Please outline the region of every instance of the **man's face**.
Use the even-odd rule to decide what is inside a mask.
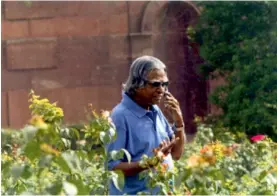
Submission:
[[[136,94],[145,104],[150,105],[157,104],[160,102],[164,95],[165,90],[166,92],[168,82],[168,78],[167,75],[164,70],[154,69],[148,74],[147,78],[146,85],[142,88],[137,89]]]

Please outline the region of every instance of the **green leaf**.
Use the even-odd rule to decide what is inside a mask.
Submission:
[[[205,187],[201,187],[201,188],[196,189],[195,195],[211,195],[211,194]]]
[[[175,186],[178,187],[180,186],[183,181],[184,177],[185,177],[185,173],[183,172],[179,173],[178,174],[175,178]]]
[[[69,151],[62,153],[62,155],[61,155],[72,172],[73,171],[80,172],[81,170],[80,162],[79,158],[75,152],[76,151]]]
[[[27,142],[31,140],[34,137],[38,130],[38,128],[34,126],[30,125],[26,125],[21,131],[23,132],[23,136],[25,141]]]
[[[51,155],[45,155],[44,157],[43,155],[39,161],[39,166],[41,167],[45,167],[49,166],[50,162],[51,163],[53,156]]]
[[[125,149],[120,149],[121,153],[123,151],[126,156],[126,157],[128,161],[129,164],[131,161],[131,156],[129,152]]]
[[[194,188],[196,185],[196,184],[193,178],[190,178],[185,181],[186,186],[190,189]]]
[[[10,169],[10,165],[11,167],[12,162],[7,162],[5,163],[1,162],[1,169],[2,179],[4,175],[5,177],[8,173],[9,176]]]
[[[139,180],[145,179],[148,175],[148,171],[146,170],[145,170],[139,173]]]
[[[113,171],[109,172],[111,173],[111,176],[110,177],[114,185],[118,190],[122,191],[125,183],[125,177],[122,171],[118,170]]]
[[[102,131],[101,133],[100,131],[100,138],[101,142],[105,145],[110,143],[111,141],[111,136],[110,138],[109,134],[106,133]]]
[[[19,195],[25,196],[28,195],[37,195],[33,193],[28,191],[24,191],[24,192]]]
[[[11,173],[12,177],[16,179],[17,180],[22,174],[24,170],[24,167],[26,166],[22,165],[13,165],[11,169]]]
[[[89,191],[88,187],[83,184],[83,180],[81,179],[72,178],[68,179],[68,183],[69,182],[73,184],[77,187],[78,191],[78,195],[89,195]]]
[[[68,128],[64,128],[62,129],[61,130],[62,134],[63,132],[63,136],[67,137],[65,138],[70,138],[70,129]]]
[[[62,171],[64,171],[66,173],[70,173],[71,170],[67,163],[64,159],[64,158],[60,156],[56,158],[56,163],[58,164]]]
[[[266,179],[269,184],[271,184],[276,185],[277,183],[277,178],[275,177],[270,173],[269,173],[266,178],[268,179]]]
[[[27,164],[24,168],[24,169],[21,175],[22,178],[27,179],[31,177],[33,173],[31,167],[28,165]]]
[[[47,193],[48,192],[52,195],[60,195],[61,191],[63,186],[61,181],[57,181],[50,186],[46,188]]]
[[[35,159],[40,157],[41,151],[39,143],[38,143],[35,141],[31,141],[25,146],[24,151],[27,157],[32,161]]]
[[[72,134],[71,134],[74,139],[79,140],[80,139],[80,135],[79,131],[75,128],[71,128],[72,133],[71,131]]]
[[[110,129],[108,131],[112,139],[112,141],[115,141],[117,136],[116,131],[113,127],[110,127]]]
[[[77,189],[75,185],[71,183],[65,181],[64,183],[63,181],[63,188],[66,194],[69,195],[77,195],[78,190]]]
[[[113,150],[110,152],[110,156],[111,160],[118,160],[123,158],[122,153],[120,153],[120,151]]]
[[[269,173],[265,170],[262,172],[261,173],[258,178],[260,182],[262,180],[267,176],[267,174]]]
[[[124,149],[120,149],[119,151],[114,150],[110,152],[110,159],[113,160],[119,160],[124,158],[124,155],[126,155],[126,157],[129,163],[131,162],[131,156],[128,151]]]
[[[192,169],[190,168],[186,169],[185,169],[183,173],[184,173],[184,176],[182,181],[187,179],[191,176],[192,172]]]
[[[218,181],[213,181],[214,189],[216,193],[218,192],[219,188],[221,185],[221,181],[217,180]],[[223,181],[223,180],[222,179],[222,181]]]
[[[165,184],[161,182],[159,182],[155,184],[156,186],[160,188],[161,193],[164,195],[168,195],[166,189]]]
[[[274,193],[272,191],[268,190],[266,190],[263,186],[262,188],[258,187],[258,188],[251,192],[250,195],[274,195]]]
[[[71,144],[71,141],[67,139],[63,138],[61,138],[63,143],[66,148],[70,148]]]

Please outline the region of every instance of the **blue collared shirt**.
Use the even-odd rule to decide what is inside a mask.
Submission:
[[[171,138],[173,132],[168,122],[157,105],[153,105],[152,110],[148,111],[143,108],[133,101],[127,94],[123,93],[123,98],[121,102],[113,109],[111,117],[116,127],[117,133],[117,137],[116,141],[107,146],[108,152],[115,150],[119,150],[122,148],[126,149],[131,155],[131,161],[134,162],[141,160],[142,155],[145,154],[149,156],[153,156],[153,149],[158,147],[161,142],[166,139]],[[139,180],[139,174],[132,176],[125,176],[125,184],[124,188],[122,192],[117,189],[111,182],[109,188],[110,194],[113,195],[124,194],[124,193],[133,195],[141,191],[147,191],[145,179]],[[111,161],[108,162],[108,167],[111,171],[115,166],[121,162],[128,162],[125,158],[121,160]],[[168,163],[169,169],[173,169],[173,161],[170,153],[165,159],[165,163]]]

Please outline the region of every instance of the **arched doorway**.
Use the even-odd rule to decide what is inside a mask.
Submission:
[[[186,32],[188,25],[194,23],[199,15],[199,10],[191,3],[183,1],[172,1],[168,2],[164,1],[165,2],[151,2],[146,6],[142,23],[142,33],[151,33],[152,39],[153,56],[160,58],[168,67],[168,73],[170,80],[170,90],[180,102],[186,126],[186,131],[193,134],[196,130],[195,124],[193,122],[195,115],[200,116],[205,116],[207,112],[207,91],[206,82],[197,72],[197,65],[201,63],[201,59],[197,51],[197,48],[191,46],[187,37]]]

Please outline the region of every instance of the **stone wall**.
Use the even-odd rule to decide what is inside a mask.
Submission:
[[[2,60],[1,64],[2,78],[1,102],[2,126],[20,127],[26,123],[30,117],[30,112],[28,108],[28,94],[32,88],[38,94],[58,103],[64,110],[66,123],[77,123],[85,119],[84,109],[91,102],[96,110],[105,109],[111,110],[121,99],[121,84],[126,80],[130,64],[134,58],[144,54],[157,56],[167,64],[171,83],[171,91],[180,100],[188,129],[191,133],[195,130],[192,121],[195,114],[204,116],[208,111],[207,98],[207,83],[195,73],[195,68],[201,61],[196,47],[190,47],[184,31],[189,23],[193,23],[199,14],[197,9],[191,2],[177,2],[155,1],[151,2],[141,1],[114,1],[110,2],[104,1],[58,1],[46,2],[32,1],[30,5],[23,2],[5,1],[2,5]]]

